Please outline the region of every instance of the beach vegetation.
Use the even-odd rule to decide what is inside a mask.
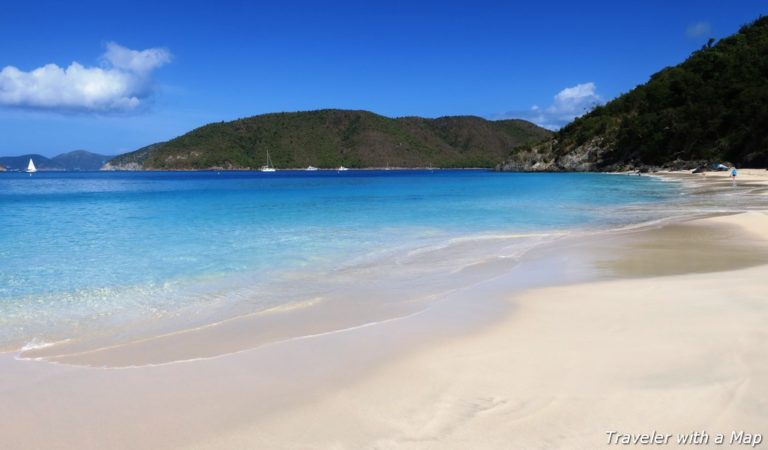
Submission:
[[[652,75],[647,82],[580,117],[558,131],[553,137],[550,158],[554,160],[566,160],[565,156],[584,151],[585,146],[599,147],[600,153],[590,149],[593,160],[590,167],[597,169],[667,165],[675,161],[730,161],[743,166],[768,166],[768,17],[762,17],[744,26],[736,34],[717,41],[710,39],[681,64],[663,69]],[[527,151],[522,146],[513,152]]]

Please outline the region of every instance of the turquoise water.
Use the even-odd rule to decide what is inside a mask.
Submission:
[[[65,322],[74,328],[84,320],[140,310],[162,313],[190,304],[224,299],[233,279],[256,286],[285,272],[342,267],[385,249],[412,249],[463,236],[502,233],[536,233],[598,227],[613,227],[655,218],[652,205],[679,197],[679,186],[651,178],[593,174],[526,174],[439,170],[435,171],[261,172],[132,172],[0,174],[0,323],[4,327],[0,339],[30,338],[41,329]]]

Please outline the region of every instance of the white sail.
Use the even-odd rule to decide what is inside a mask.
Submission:
[[[27,169],[27,172],[30,173],[36,172],[37,170],[32,159],[30,157]]]
[[[269,151],[267,149],[267,165],[261,167],[260,171],[263,172],[275,172],[276,170],[273,165],[269,154]]]

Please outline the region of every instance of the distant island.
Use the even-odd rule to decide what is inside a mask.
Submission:
[[[60,154],[52,158],[48,158],[38,154],[26,154],[18,156],[12,156],[0,157],[0,171],[7,170],[25,170],[30,159],[32,159],[37,169],[43,171],[93,171],[98,170],[108,161],[114,157],[114,155],[104,155],[82,150],[76,150],[69,152]]]
[[[716,43],[712,38],[684,62],[676,66],[666,68],[651,76],[648,82],[577,119],[556,133],[547,142],[524,145],[514,149],[508,159],[498,166],[498,170],[519,171],[601,171],[646,170],[658,167],[689,169],[721,162],[749,167],[765,167],[768,163],[768,49],[768,17],[762,17],[754,22],[741,28],[739,32]]]
[[[417,117],[388,118],[368,111],[327,109],[314,111],[264,114],[228,122],[211,123],[169,141],[158,143],[116,157],[103,166],[103,170],[193,170],[216,169],[220,170],[255,169],[265,165],[268,150],[275,166],[280,169],[308,167],[331,168],[342,166],[352,168],[395,167],[492,168],[518,145],[539,142],[549,138],[552,132],[524,120],[506,120],[492,121],[472,116],[457,116],[432,119]]]

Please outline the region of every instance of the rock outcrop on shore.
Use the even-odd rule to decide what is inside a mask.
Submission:
[[[558,144],[557,138],[549,141],[522,149],[512,154],[509,159],[497,166],[496,170],[507,171],[540,172],[547,171],[593,171],[600,170],[602,166],[601,154],[603,150],[601,139],[597,138],[594,142],[590,142],[566,154],[558,156],[556,151]]]
[[[597,137],[589,142],[575,148],[569,152],[561,155],[557,153],[558,141],[554,139],[531,147],[520,149],[511,155],[508,159],[496,166],[495,170],[499,171],[522,172],[587,172],[595,171],[610,172],[625,172],[629,171],[646,172],[654,172],[660,170],[681,170],[708,169],[716,162],[720,162],[724,160],[684,160],[678,159],[657,165],[651,164],[645,164],[639,161],[619,162],[610,162],[605,160],[604,154],[611,150],[605,146],[603,137]]]

